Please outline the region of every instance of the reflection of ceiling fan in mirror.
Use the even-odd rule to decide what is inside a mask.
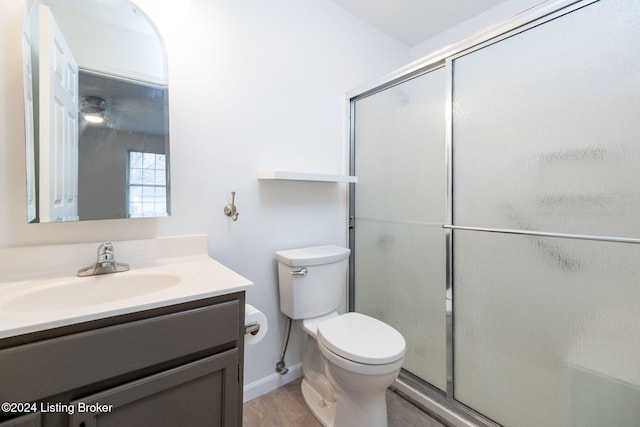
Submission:
[[[79,75],[79,87],[78,92],[81,100],[80,109],[85,123],[113,127],[123,130],[140,133],[159,135],[163,135],[166,131],[165,105],[167,93],[167,88],[141,83],[136,83],[114,78],[94,74],[80,70]]]
[[[81,100],[80,107],[80,111],[87,123],[97,125],[105,122],[105,112],[107,108],[107,104],[106,100],[98,97],[92,96],[84,96]]]

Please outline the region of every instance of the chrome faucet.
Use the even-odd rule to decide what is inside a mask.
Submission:
[[[82,277],[89,276],[121,272],[129,270],[129,264],[121,263],[115,261],[113,244],[109,242],[105,242],[99,246],[97,259],[95,264],[83,268],[78,271],[78,276]]]

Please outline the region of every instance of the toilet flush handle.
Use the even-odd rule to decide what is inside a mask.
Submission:
[[[291,271],[290,274],[293,276],[306,276],[307,272],[307,270],[304,266],[302,269],[296,270]]]

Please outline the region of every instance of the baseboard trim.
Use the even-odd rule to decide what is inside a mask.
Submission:
[[[243,398],[244,402],[247,402],[276,389],[303,376],[302,366],[302,362],[289,367],[289,371],[285,376],[275,372],[272,374],[251,383],[244,385],[243,392],[244,397]]]

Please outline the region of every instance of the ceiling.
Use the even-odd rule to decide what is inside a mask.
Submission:
[[[473,17],[507,0],[331,0],[335,3],[343,7],[363,20],[377,27],[386,33],[411,47],[415,46],[445,30]]]
[[[41,3],[49,4],[53,11],[67,11],[74,15],[81,15],[112,26],[126,29],[155,37],[157,32],[149,22],[149,18],[136,6],[132,2],[116,0],[97,0],[93,1],[81,0],[41,0]]]

